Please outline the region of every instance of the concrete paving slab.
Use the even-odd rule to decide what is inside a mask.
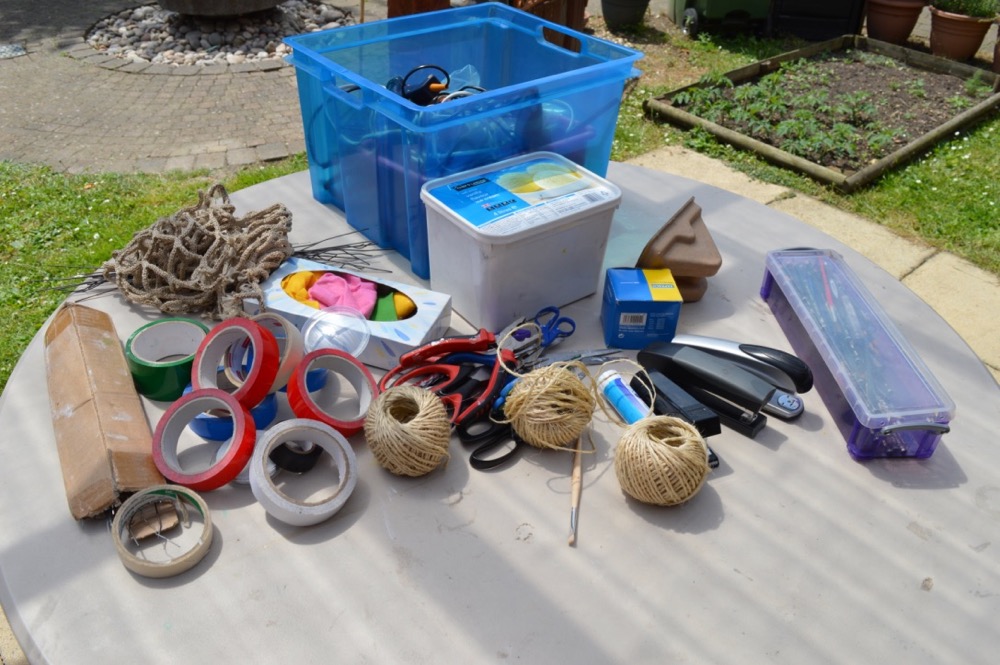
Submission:
[[[1000,279],[948,253],[942,252],[936,254],[903,279],[902,283],[916,293],[946,320],[984,362],[1000,384],[1000,332],[997,314],[1000,310]]]
[[[3,665],[28,665],[28,661],[25,655],[13,634],[8,622],[6,615],[0,607],[0,662]]]
[[[859,252],[900,280],[919,266],[936,252],[933,248],[903,238],[875,223],[830,206],[805,195],[797,193],[789,198],[775,201],[771,206],[821,230]]]
[[[679,146],[668,146],[629,160],[630,163],[668,173],[691,178],[713,185],[761,203],[766,204],[789,194],[789,189],[780,186],[764,183],[728,167],[722,162]]]

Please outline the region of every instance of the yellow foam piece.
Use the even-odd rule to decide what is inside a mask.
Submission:
[[[320,271],[299,271],[286,276],[281,283],[282,289],[291,297],[295,300],[307,306],[319,309],[319,303],[309,297],[308,291],[324,273]]]
[[[406,295],[398,291],[393,291],[393,301],[397,317],[400,320],[408,318],[416,313],[417,309],[415,303]]]

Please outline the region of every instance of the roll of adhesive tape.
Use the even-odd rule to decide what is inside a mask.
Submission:
[[[224,441],[233,437],[233,421],[228,412],[220,411],[218,412],[207,412],[199,414],[188,423],[189,428],[201,438],[211,441]],[[264,430],[272,424],[277,415],[278,407],[278,401],[276,392],[268,395],[256,406],[250,409],[250,414],[257,430]],[[193,389],[189,384],[185,389],[183,394],[191,393]]]
[[[329,425],[345,436],[351,436],[362,429],[369,406],[378,394],[377,384],[368,369],[354,357],[342,351],[334,349],[320,349],[307,354],[294,373],[288,385],[288,396],[289,404],[297,417],[317,420]],[[339,375],[348,381],[354,389],[357,396],[360,413],[346,418],[337,417],[319,405],[308,391],[306,378],[309,371],[315,369],[323,369]]]
[[[270,391],[278,372],[279,362],[278,344],[273,333],[256,322],[243,318],[232,318],[215,326],[203,340],[196,353],[190,381],[195,389],[218,388],[218,367],[223,365],[227,358],[230,347],[242,345],[248,339],[253,356],[245,380],[233,391],[233,396],[248,408],[258,405]]]
[[[357,463],[355,454],[345,437],[329,425],[315,420],[301,419],[292,419],[281,422],[270,429],[262,436],[261,443],[254,452],[250,468],[250,483],[252,492],[268,514],[285,523],[297,526],[313,525],[330,518],[342,508],[356,487],[357,481]],[[331,496],[318,502],[307,502],[294,500],[277,488],[266,471],[266,464],[272,450],[286,443],[309,441],[325,451],[331,456],[338,471],[338,483]]]
[[[301,361],[304,354],[303,338],[300,330],[284,317],[272,312],[264,312],[253,316],[251,320],[272,332],[276,339],[279,351],[279,364],[276,376],[269,392],[274,392],[286,386],[293,372]],[[250,342],[247,338],[242,344],[234,345],[229,348],[224,366],[227,377],[234,385],[239,386],[246,380],[247,372],[245,366],[247,358],[252,359],[252,354],[248,353],[250,349]]]
[[[304,473],[312,469],[318,461],[322,453],[322,449],[312,444],[308,444],[304,447],[292,443],[278,446],[272,449],[269,458],[277,467],[283,470],[298,474]]]
[[[135,330],[125,343],[125,355],[127,364],[139,393],[153,400],[162,401],[172,401],[177,399],[191,379],[192,368],[196,352],[209,331],[208,327],[191,318],[172,317],[151,322]]]
[[[205,500],[192,490],[172,485],[158,485],[141,490],[133,495],[122,504],[116,513],[112,525],[112,535],[118,555],[127,569],[141,576],[153,578],[163,578],[177,575],[188,570],[201,561],[210,550],[214,531],[210,513]],[[130,530],[133,519],[148,506],[163,502],[173,503],[181,522],[190,525],[186,504],[202,515],[202,532],[193,546],[179,555],[164,561],[157,561],[135,555],[125,544],[136,541]]]
[[[250,482],[249,477],[251,459],[231,482],[240,485],[249,485]],[[268,459],[266,470],[269,476],[273,478],[280,470],[278,465],[272,460]],[[215,463],[220,462],[225,452],[225,448],[221,447],[216,451]],[[256,447],[260,445],[261,441],[262,431],[258,429]],[[317,447],[317,452],[322,452]]]
[[[327,377],[327,371],[323,369],[315,369],[308,372],[306,379],[306,384],[308,392],[315,392],[321,389],[326,385]],[[287,392],[287,385],[281,389],[281,392]]]
[[[256,437],[256,430],[249,412],[234,396],[216,388],[193,390],[173,403],[159,420],[153,436],[153,461],[164,477],[172,482],[200,491],[209,491],[219,488],[235,479],[253,454]],[[183,469],[179,461],[178,448],[183,430],[197,415],[215,409],[221,409],[229,412],[233,422],[233,435],[223,446],[225,452],[206,469],[191,471]]]

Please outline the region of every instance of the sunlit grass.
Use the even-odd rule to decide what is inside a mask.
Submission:
[[[0,261],[4,266],[0,280],[0,386],[5,385],[18,359],[36,332],[66,294],[58,288],[74,284],[81,275],[95,270],[116,250],[127,244],[134,232],[150,225],[158,219],[197,202],[197,193],[216,182],[208,172],[174,172],[164,175],[106,173],[81,175],[59,173],[42,166],[0,162]],[[308,167],[303,155],[286,160],[247,168],[223,181],[227,189],[233,191]]]

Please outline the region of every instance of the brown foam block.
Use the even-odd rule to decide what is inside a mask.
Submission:
[[[679,277],[675,276],[674,280],[680,294],[684,303],[697,302],[703,297],[707,290],[708,286],[708,280],[704,277]]]
[[[721,267],[722,258],[706,225],[701,217],[702,210],[692,197],[679,209],[649,241],[641,253],[636,264],[636,268],[651,269],[669,268],[676,278],[703,278],[715,275]]]

